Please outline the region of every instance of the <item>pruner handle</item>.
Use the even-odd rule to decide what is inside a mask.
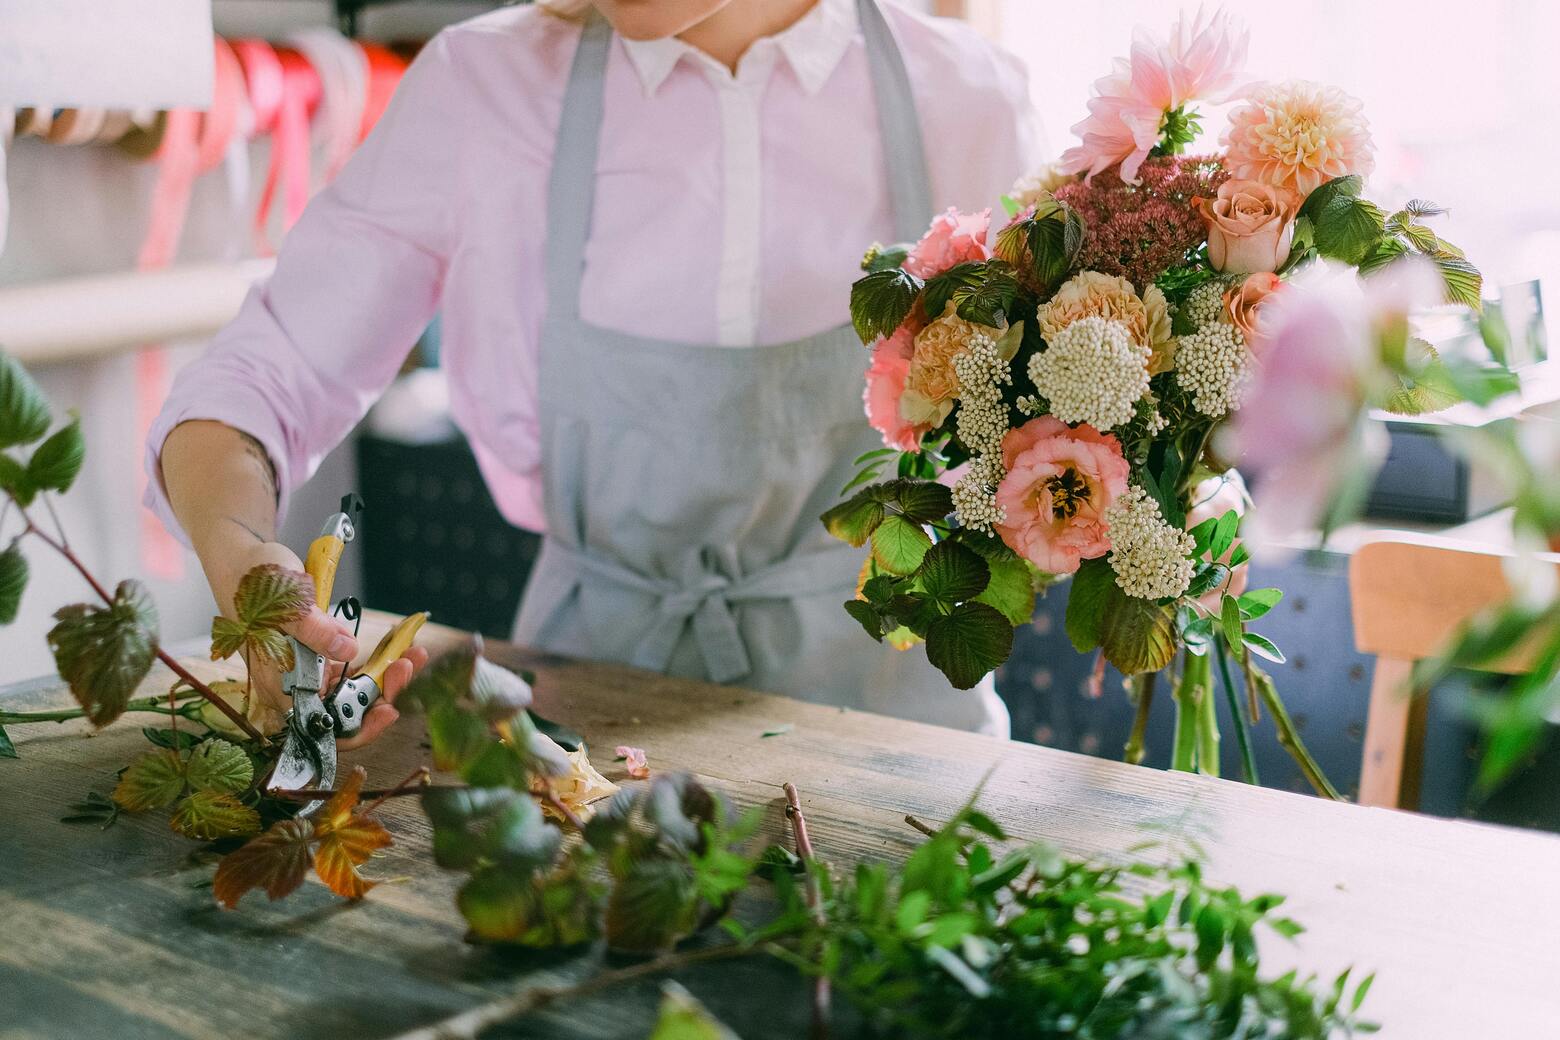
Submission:
[[[337,512],[327,520],[320,536],[311,543],[305,559],[305,570],[314,581],[316,605],[322,610],[329,611],[337,569],[346,544],[355,538],[355,527],[353,519],[345,512]]]
[[[412,644],[417,633],[429,617],[428,612],[418,612],[404,618],[389,631],[371,653],[360,674],[368,676],[383,690],[384,674],[390,664],[401,657]]]

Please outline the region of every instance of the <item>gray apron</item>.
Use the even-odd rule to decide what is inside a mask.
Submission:
[[[881,444],[864,417],[861,394],[867,355],[848,325],[797,341],[746,349],[659,341],[590,326],[579,317],[580,284],[592,210],[604,80],[612,33],[604,19],[593,13],[583,30],[565,95],[548,195],[547,308],[540,339],[539,401],[547,535],[529,581],[513,636],[523,645],[576,657],[625,663],[648,669],[1006,736],[1009,718],[989,679],[974,691],[954,691],[918,649],[902,653],[874,642],[843,612],[866,554],[828,536],[817,517],[838,500],[856,456]],[[878,5],[860,0],[861,20],[880,118],[898,238],[918,238],[932,212],[920,132],[903,63]]]

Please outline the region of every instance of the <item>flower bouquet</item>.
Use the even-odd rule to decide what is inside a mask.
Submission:
[[[1339,268],[1382,301],[1369,328],[1395,345],[1375,404],[1413,413],[1463,400],[1466,381],[1427,344],[1408,335],[1408,294],[1391,292],[1415,261],[1435,273],[1437,304],[1478,308],[1482,281],[1476,268],[1424,223],[1440,210],[1417,199],[1390,213],[1362,196],[1374,149],[1358,101],[1334,87],[1307,82],[1238,84],[1247,39],[1221,14],[1178,23],[1167,41],[1138,34],[1130,56],[1097,84],[1076,145],[1053,167],[1021,180],[1004,202],[1009,220],[992,236],[989,213],[939,215],[919,243],[872,247],[850,297],[854,328],[872,351],[863,400],[886,447],[863,456],[843,502],[821,518],[834,536],[872,550],[847,611],[873,637],[906,648],[918,642],[955,687],[970,688],[1009,656],[1015,627],[1030,621],[1037,591],[1070,577],[1065,630],[1079,652],[1095,652],[1126,675],[1140,710],[1126,757],[1138,761],[1155,676],[1176,665],[1175,767],[1217,772],[1216,667],[1235,719],[1248,778],[1255,778],[1246,720],[1264,702],[1316,788],[1336,796],[1300,744],[1258,659],[1283,662],[1279,647],[1251,627],[1281,599],[1279,589],[1246,589],[1248,552],[1240,537],[1247,500],[1229,427],[1263,369],[1304,368],[1307,357],[1274,357],[1298,279]],[[1196,102],[1233,103],[1218,152],[1184,154],[1201,130]],[[1326,398],[1308,398],[1318,414],[1293,414],[1280,393],[1265,406],[1290,417],[1296,433],[1329,428]],[[1234,672],[1243,678],[1248,710],[1239,708]]]

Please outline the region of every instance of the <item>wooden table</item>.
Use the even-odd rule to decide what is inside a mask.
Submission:
[[[1016,836],[1052,841],[1071,853],[1118,855],[1149,836],[1193,836],[1207,852],[1209,875],[1247,890],[1286,893],[1290,912],[1309,928],[1296,944],[1264,942],[1265,963],[1333,973],[1350,964],[1380,973],[1366,1008],[1388,1038],[1509,1038],[1553,1035],[1560,1026],[1560,838],[1345,805],[1213,779],[1173,774],[927,726],[607,666],[544,657],[490,643],[491,657],[538,672],[537,710],[588,735],[598,769],[620,778],[610,750],[619,742],[645,746],[656,770],[687,769],[707,778],[741,805],[765,805],[767,837],[783,841],[780,783],[798,784],[819,854],[838,862],[904,855],[920,837],[901,821],[907,811],[933,822],[946,818],[993,766],[982,805]],[[360,905],[343,904],[315,882],[276,905],[252,894],[232,913],[211,903],[209,863],[191,861],[192,844],[169,831],[163,814],[125,818],[105,831],[57,821],[87,790],[110,791],[115,770],[147,746],[129,718],[86,740],[82,724],[14,726],[20,761],[0,761],[0,1038],[276,1037],[289,1039],[390,1037],[512,990],[519,972],[552,984],[590,971],[586,961],[466,946],[452,899],[455,880],[430,862],[428,825],[412,799],[389,802],[380,813],[397,843],[373,868],[400,881],[379,886]],[[804,1035],[805,992],[765,966],[733,965],[689,982],[747,1039]],[[503,1035],[643,1037],[656,988],[647,984],[524,1021]],[[422,727],[412,718],[358,757],[376,783],[392,783],[425,757]],[[58,705],[67,698],[55,679],[0,688],[0,701],[12,709]],[[224,670],[192,655],[190,667],[210,677]],[[448,644],[459,634],[430,628],[427,642]],[[167,686],[159,670],[145,692]]]

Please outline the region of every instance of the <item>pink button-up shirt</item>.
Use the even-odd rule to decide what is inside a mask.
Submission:
[[[274,462],[283,500],[349,432],[393,378],[410,347],[437,309],[442,313],[442,353],[454,419],[470,439],[500,509],[515,525],[544,529],[537,399],[538,337],[544,306],[545,197],[561,101],[580,26],[532,7],[505,9],[444,30],[421,52],[377,127],[338,178],[315,198],[283,244],[275,270],[202,356],[181,371],[148,440],[149,505],[178,533],[158,476],[157,453],[171,428],[188,419],[216,419],[256,437]],[[893,235],[877,115],[854,0],[822,0],[789,30],[754,43],[734,73],[679,41],[615,42],[608,65],[594,217],[583,276],[581,318],[600,326],[661,339],[749,347],[807,336],[847,321],[849,288],[865,246]],[[1037,135],[1022,66],[958,22],[928,18],[890,5],[890,20],[914,85],[937,207],[985,208],[1036,162]]]

